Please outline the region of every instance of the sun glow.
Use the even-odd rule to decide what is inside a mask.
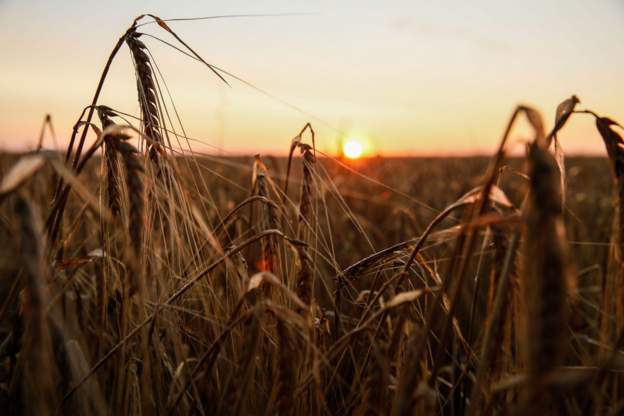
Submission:
[[[362,156],[363,152],[363,145],[356,139],[348,139],[343,146],[343,152],[346,157],[350,159],[356,159]]]

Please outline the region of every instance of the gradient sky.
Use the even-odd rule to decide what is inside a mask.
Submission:
[[[139,13],[150,12],[165,18],[247,13],[311,13],[303,16],[247,18],[171,23],[171,27],[208,61],[226,69],[304,111],[299,112],[232,80],[232,88],[223,85],[204,67],[152,39],[146,39],[171,92],[187,133],[227,152],[286,153],[290,140],[308,120],[316,127],[320,149],[333,150],[340,131],[368,140],[372,151],[384,154],[467,154],[493,151],[514,105],[525,103],[539,108],[550,128],[557,103],[574,93],[580,97],[582,106],[624,122],[624,1],[422,1],[184,1],[50,1],[0,0],[0,149],[34,148],[44,114],[51,113],[60,145],[65,144],[78,114],[91,100],[102,68],[115,42]],[[124,47],[112,67],[100,103],[134,114],[139,114],[133,70],[128,50]],[[602,144],[589,117],[574,119],[560,137],[566,153],[602,152]],[[170,40],[155,24],[144,30]],[[527,138],[528,130],[519,128],[514,137]]]

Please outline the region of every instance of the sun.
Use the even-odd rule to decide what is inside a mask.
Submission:
[[[363,150],[363,146],[358,140],[354,139],[348,139],[343,145],[343,152],[346,157],[350,159],[356,159],[362,156]]]

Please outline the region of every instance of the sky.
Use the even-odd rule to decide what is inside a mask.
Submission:
[[[45,114],[51,114],[57,138],[46,137],[45,147],[65,146],[81,110],[90,103],[106,59],[118,39],[138,14],[152,13],[164,18],[195,17],[235,14],[297,14],[286,16],[227,18],[169,23],[171,27],[208,62],[222,67],[269,93],[264,94],[232,79],[230,88],[214,76],[207,68],[154,39],[145,38],[177,109],[185,132],[197,150],[226,154],[252,153],[277,154],[287,153],[290,141],[308,120],[316,130],[319,149],[332,152],[341,136],[361,139],[369,154],[396,155],[461,155],[493,152],[514,106],[525,103],[540,110],[550,128],[557,103],[575,93],[581,100],[580,106],[624,122],[624,44],[624,0],[567,1],[340,1],[122,1],[0,0],[0,150],[34,149]],[[113,63],[99,102],[136,116],[140,114],[130,53],[124,46]],[[602,153],[604,148],[589,116],[574,117],[559,138],[565,153]],[[511,148],[522,149],[531,132],[523,125],[514,131]],[[176,42],[155,24],[140,29],[171,42]]]

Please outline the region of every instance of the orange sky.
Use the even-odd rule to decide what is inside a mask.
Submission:
[[[246,13],[311,13],[300,16],[227,19],[170,23],[173,28],[208,61],[230,71],[303,111],[298,111],[233,80],[231,88],[224,85],[204,67],[152,39],[145,39],[157,62],[181,116],[186,133],[207,143],[197,149],[222,148],[225,154],[242,152],[285,153],[291,139],[308,120],[318,133],[319,148],[332,152],[340,133],[364,139],[371,152],[385,154],[464,154],[492,152],[515,104],[527,103],[540,109],[550,127],[557,103],[573,93],[581,97],[582,106],[624,122],[624,85],[622,81],[624,25],[624,3],[618,0],[606,1],[445,2],[303,1],[228,2],[219,5],[192,1],[114,2],[67,1],[63,2],[0,0],[0,47],[4,54],[0,66],[0,146],[4,149],[33,148],[45,113],[52,114],[60,146],[65,144],[78,114],[90,101],[105,61],[114,43],[137,14],[150,11],[164,18]],[[99,103],[139,115],[132,65],[127,48],[122,49],[113,66]],[[566,153],[602,152],[602,144],[589,117],[574,119],[560,137]],[[144,31],[172,40],[153,24]],[[519,128],[516,138],[526,137],[527,131]]]

